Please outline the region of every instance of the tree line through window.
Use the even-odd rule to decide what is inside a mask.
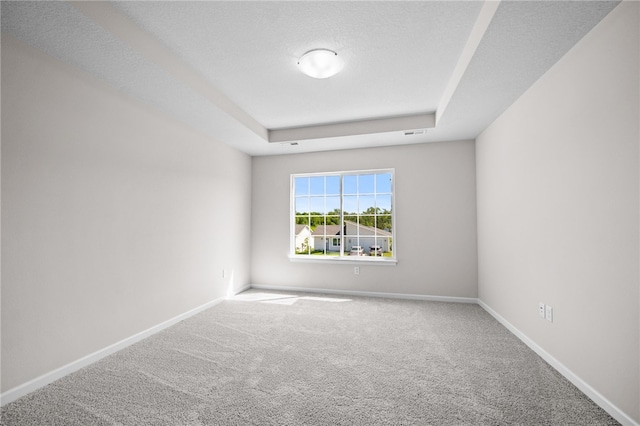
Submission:
[[[369,171],[292,175],[292,236],[291,240],[292,254],[305,256],[366,256],[393,257],[393,169]]]

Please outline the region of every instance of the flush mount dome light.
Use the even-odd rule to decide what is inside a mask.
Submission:
[[[336,52],[326,49],[314,49],[307,52],[299,59],[298,64],[302,72],[311,77],[321,79],[330,77],[338,73],[342,69],[344,64],[341,58],[337,54]]]

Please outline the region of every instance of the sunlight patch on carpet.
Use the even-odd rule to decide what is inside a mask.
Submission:
[[[257,302],[273,300],[280,299],[294,298],[298,298],[298,296],[294,295],[259,293],[242,293],[237,295],[230,298],[229,300],[240,301]]]
[[[287,305],[292,305],[300,300],[305,300],[325,302],[330,302],[334,303],[339,302],[347,302],[352,300],[350,299],[340,299],[336,298],[318,297],[304,296],[302,297],[289,297],[281,299],[270,300],[260,301],[260,303],[265,303]]]
[[[353,301],[350,299],[330,297],[300,296],[284,294],[256,293],[242,293],[231,298],[228,300],[251,302],[256,302],[272,304],[289,305],[293,305],[299,300],[305,300],[336,303]]]

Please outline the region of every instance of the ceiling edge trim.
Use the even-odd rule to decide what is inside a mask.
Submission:
[[[70,4],[99,25],[126,43],[143,56],[160,66],[179,80],[206,98],[222,111],[266,141],[268,140],[268,130],[211,84],[192,68],[184,63],[181,59],[162,44],[135,24],[132,20],[115,9],[108,2],[86,1],[69,1]]]
[[[501,0],[488,0],[484,2],[477,19],[457,63],[453,73],[446,87],[442,98],[437,108],[435,122],[437,124],[444,113],[447,107],[469,65],[493,18],[500,4]]]
[[[435,113],[424,114],[372,119],[321,125],[269,130],[269,142],[273,143],[326,138],[392,132],[410,130],[431,128],[435,127]]]

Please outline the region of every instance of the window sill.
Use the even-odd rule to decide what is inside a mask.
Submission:
[[[365,256],[343,257],[322,256],[294,255],[289,255],[290,262],[309,263],[345,264],[361,264],[365,263],[368,265],[393,266],[397,265],[397,259],[391,258],[382,258]]]

